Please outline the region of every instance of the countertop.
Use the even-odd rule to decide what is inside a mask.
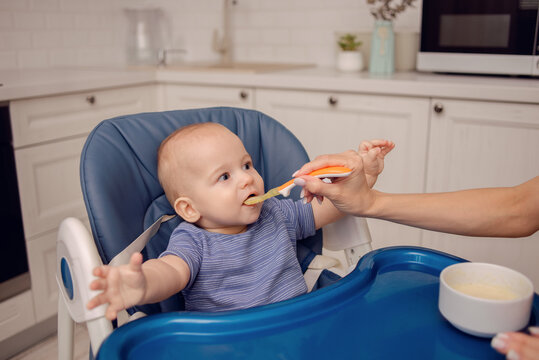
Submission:
[[[6,101],[27,98],[116,87],[163,83],[226,86],[336,92],[356,92],[387,95],[429,97],[533,103],[539,103],[539,79],[506,77],[457,75],[410,72],[396,73],[390,76],[374,76],[367,72],[353,73],[343,73],[331,68],[316,67],[264,73],[251,73],[225,70],[221,71],[187,70],[148,67],[144,69],[116,68],[88,68],[54,69],[15,71],[0,71],[0,101]]]

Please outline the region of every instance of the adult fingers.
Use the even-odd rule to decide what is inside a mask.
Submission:
[[[308,200],[308,202],[312,201],[313,197],[325,196],[331,198],[333,194],[334,190],[334,186],[325,183],[318,178],[306,175],[304,175],[300,178],[296,178],[293,182],[297,185],[302,186],[305,192],[305,196]]]
[[[512,333],[502,333],[495,336],[492,340],[491,344],[494,349],[503,354],[507,354],[507,357],[513,359],[517,358],[521,360],[532,359],[539,359],[539,336],[533,336],[522,333],[510,332]]]
[[[344,166],[352,169],[356,166],[357,160],[354,158],[359,155],[354,150],[349,150],[340,154],[336,154],[322,155],[317,157],[312,161],[303,165],[298,171],[293,174],[294,177],[297,177],[308,174],[313,171],[324,167],[333,166]]]

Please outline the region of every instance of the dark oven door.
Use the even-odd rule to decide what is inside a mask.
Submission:
[[[537,50],[537,25],[539,0],[423,0],[421,43],[421,52],[495,54],[506,55],[535,55]]]
[[[0,106],[0,197],[1,201],[0,210],[0,227],[2,231],[0,238],[0,252],[4,258],[0,262],[0,302],[23,291],[30,287],[30,279],[28,271],[28,265],[19,196],[13,146],[8,107]]]

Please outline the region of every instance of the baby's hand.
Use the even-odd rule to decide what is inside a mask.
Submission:
[[[106,314],[107,319],[113,320],[117,317],[117,313],[120,311],[140,303],[144,296],[146,289],[146,281],[142,271],[142,255],[139,253],[134,253],[131,258],[129,264],[118,266],[109,266],[107,265],[95,268],[93,274],[98,277],[90,285],[90,290],[102,290],[102,292],[90,300],[87,305],[87,309],[92,309],[100,305],[108,303]]]
[[[384,165],[384,158],[395,146],[394,142],[387,140],[372,140],[368,141],[362,141],[359,146],[358,153],[362,157],[364,169],[368,186],[372,188],[376,181],[379,174],[383,171]]]

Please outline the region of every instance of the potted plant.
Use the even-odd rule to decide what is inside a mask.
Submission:
[[[363,67],[363,61],[361,52],[359,52],[359,48],[362,44],[361,41],[357,41],[357,36],[351,33],[347,33],[341,36],[340,36],[337,43],[340,49],[337,60],[337,68],[342,71],[360,71]]]

